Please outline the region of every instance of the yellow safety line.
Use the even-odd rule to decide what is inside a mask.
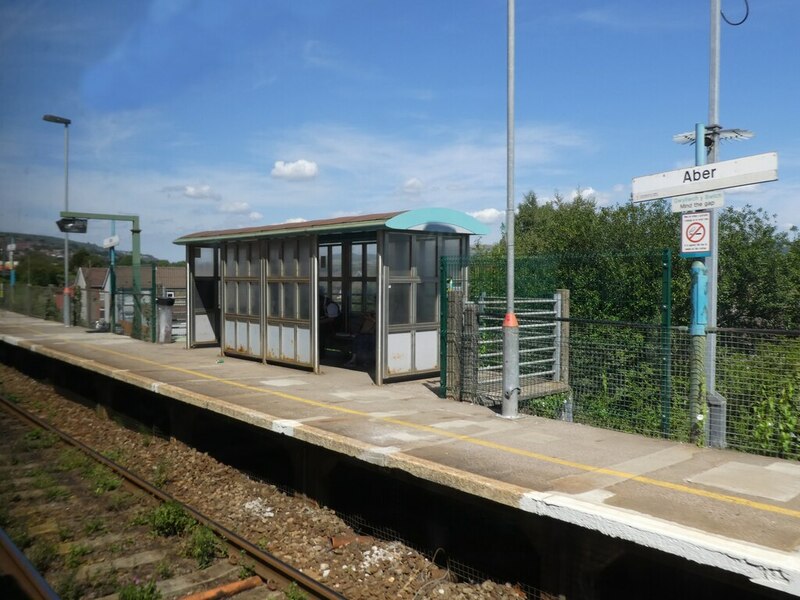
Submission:
[[[607,468],[594,466],[500,444],[462,434],[458,434],[430,426],[389,417],[376,417],[366,412],[333,405],[274,390],[249,385],[188,369],[173,366],[103,348],[102,351],[158,367],[164,368],[243,389],[267,394],[312,406],[324,408],[341,413],[381,420],[385,422],[435,434],[444,437],[548,463],[567,467],[582,471],[607,475],[688,494],[768,512],[800,519],[800,511],[755,501],[736,496],[709,491],[689,486]],[[84,342],[77,343],[98,350],[97,346]]]

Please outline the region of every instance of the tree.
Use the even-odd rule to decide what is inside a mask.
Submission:
[[[18,265],[17,278],[19,282],[29,283],[36,286],[63,285],[63,266],[62,259],[54,258],[41,252],[28,252]]]
[[[793,240],[787,232],[778,232],[773,217],[761,208],[755,209],[748,205],[741,209],[725,208],[720,217],[720,249],[718,303],[718,325],[730,327],[774,328],[792,328],[800,326],[800,301],[798,289],[800,285],[800,244],[796,231],[792,232]]]
[[[688,297],[690,260],[679,258],[680,217],[663,201],[599,208],[595,198],[578,193],[570,202],[557,192],[553,200],[540,204],[534,192],[528,192],[518,208],[515,231],[518,289],[527,279],[538,278],[550,284],[571,289],[574,308],[587,317],[649,322],[658,321],[661,296],[661,272],[660,253],[665,248],[671,249],[673,258],[672,273],[673,319],[677,323],[688,323],[690,308]],[[796,229],[788,233],[778,231],[773,218],[763,210],[747,206],[741,209],[726,207],[720,214],[718,325],[724,327],[789,328],[800,327],[800,236]],[[505,242],[501,242],[485,254],[499,258],[505,256]],[[531,267],[524,264],[524,257],[538,257],[538,263]],[[546,267],[541,259],[547,256],[561,258],[551,260]]]

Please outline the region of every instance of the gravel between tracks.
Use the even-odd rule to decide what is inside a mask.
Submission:
[[[400,542],[356,537],[354,532],[332,511],[304,498],[285,494],[274,486],[254,481],[242,473],[175,440],[165,440],[131,431],[79,404],[67,400],[50,386],[29,378],[4,365],[0,365],[0,383],[3,393],[14,395],[23,407],[101,452],[114,452],[120,463],[149,481],[159,484],[167,492],[311,576],[319,579],[349,599],[411,599],[434,598],[463,599],[504,598],[520,600],[525,595],[515,586],[487,581],[477,585],[448,582],[448,573]],[[355,540],[334,549],[333,537]]]

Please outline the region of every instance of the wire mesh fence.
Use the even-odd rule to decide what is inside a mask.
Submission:
[[[729,447],[745,451],[800,460],[800,331],[765,331],[741,329],[719,329],[717,334],[717,365],[716,388],[726,403],[726,442]]]
[[[753,453],[800,459],[800,332],[744,329],[718,329],[710,333],[716,336],[716,394],[707,394],[704,365],[685,326],[672,326],[672,293],[679,288],[682,303],[686,301],[685,272],[673,278],[670,252],[647,254],[588,257],[544,257],[518,260],[515,311],[520,327],[520,412],[650,436],[722,446]],[[442,259],[444,343],[441,378],[441,395],[495,407],[502,403],[502,324],[506,306],[500,297],[505,287],[505,261],[481,257],[470,259]],[[681,320],[688,323],[688,312],[683,311]]]
[[[690,423],[688,399],[689,369],[688,336],[685,331],[644,324],[576,319],[570,323],[570,364],[569,393],[570,413],[573,421],[595,426],[651,436],[665,437],[683,441],[688,440]]]
[[[117,289],[113,295],[107,290],[86,290],[76,286],[69,289],[69,317],[71,325],[90,329],[111,331],[146,341],[155,341],[156,325],[156,296],[154,290],[146,288],[135,293],[132,289],[126,288]],[[38,286],[23,284],[18,284],[12,287],[4,285],[0,294],[0,308],[31,317],[60,322],[64,320],[63,309],[64,296],[61,286]],[[143,273],[152,269],[149,265],[141,268]]]
[[[4,286],[3,292],[0,296],[0,305],[3,309],[37,318],[58,321],[63,320],[62,295],[61,289],[54,286],[36,286],[24,285]]]

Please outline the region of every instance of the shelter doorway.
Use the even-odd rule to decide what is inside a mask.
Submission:
[[[218,251],[216,247],[204,247],[194,246],[189,253],[188,268],[189,272],[188,281],[190,291],[188,295],[188,343],[190,347],[209,346],[219,345],[220,306],[218,285],[219,279],[219,268]]]
[[[375,330],[374,326],[378,300],[378,250],[376,236],[372,234],[350,239],[321,241],[318,247],[319,264],[318,285],[320,314],[318,332],[320,359],[329,364],[373,370],[375,365]]]

